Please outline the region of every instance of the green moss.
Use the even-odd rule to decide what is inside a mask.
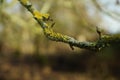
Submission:
[[[45,28],[44,31],[45,35],[49,38],[55,41],[63,41],[64,42],[68,40],[68,37],[65,35],[63,35],[59,33],[54,32],[51,28]]]
[[[20,0],[22,4],[26,5],[28,1],[29,0]]]

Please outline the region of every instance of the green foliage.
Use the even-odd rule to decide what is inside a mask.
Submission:
[[[0,0],[0,4],[2,4],[4,0]]]

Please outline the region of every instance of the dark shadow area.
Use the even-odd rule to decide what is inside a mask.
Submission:
[[[91,58],[92,60],[93,56],[95,59],[95,54],[91,52],[85,51],[81,52],[83,53],[59,53],[52,55],[39,55],[41,54],[28,55],[20,56],[20,54],[16,53],[15,52],[12,56],[8,57],[4,57],[7,58],[10,63],[11,64],[15,66],[20,64],[19,63],[25,64],[30,66],[35,65],[36,65],[40,67],[49,66],[53,69],[52,70],[63,72],[78,72],[82,73],[86,72],[88,67],[87,66],[89,63]]]
[[[111,76],[117,78],[115,79],[120,79],[120,63],[119,65],[120,60],[119,55],[120,57],[119,50],[119,44],[118,46],[114,45],[114,47],[110,47],[102,51],[98,52],[83,51],[80,53],[70,53],[68,52],[64,53],[58,52],[57,54],[49,55],[43,55],[35,53],[34,55],[22,55],[18,52],[17,51],[10,56],[4,56],[1,52],[0,59],[0,80],[10,80],[6,78],[6,75],[9,74],[11,69],[13,68],[17,69],[16,68],[21,71],[24,72],[26,68],[30,69],[30,73],[32,76],[35,72],[36,71],[40,71],[40,73],[43,68],[47,66],[54,72],[67,73],[73,73],[88,74],[93,78],[97,79],[97,78],[101,76],[103,78],[101,79],[107,80],[107,78]],[[4,70],[4,66],[2,65],[6,65]]]
[[[86,51],[85,51],[81,53],[70,53],[72,54],[64,53],[60,54],[62,53],[58,53],[58,55],[55,55],[49,56],[49,60],[50,62],[49,63],[51,64],[49,64],[52,68],[53,70],[67,72],[78,72],[83,73],[87,71],[87,66],[89,62],[89,60],[93,57],[95,57],[94,53],[90,52],[89,53]]]

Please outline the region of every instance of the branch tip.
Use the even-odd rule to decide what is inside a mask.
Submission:
[[[96,32],[98,33],[99,37],[100,40],[101,38],[101,31],[99,27],[97,25],[96,28]]]
[[[69,44],[70,47],[73,51],[74,49],[74,48],[72,44]]]
[[[55,23],[54,21],[51,25],[51,28],[53,28],[55,24]]]

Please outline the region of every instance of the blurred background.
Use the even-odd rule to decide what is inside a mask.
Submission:
[[[0,80],[120,80],[120,66],[119,62],[120,62],[119,56],[120,56],[119,52],[120,44],[116,45],[116,44],[111,47],[106,48],[103,50],[98,52],[94,52],[77,48],[72,51],[68,44],[57,42],[51,41],[47,39],[43,33],[42,29],[39,25],[33,18],[30,12],[29,12],[16,0],[0,0]],[[99,37],[96,31],[96,25],[100,28],[102,33],[108,35],[119,35],[120,31],[120,0],[30,0],[36,9],[43,13],[49,13],[56,24],[53,28],[54,31],[71,36],[80,41],[96,41]]]

